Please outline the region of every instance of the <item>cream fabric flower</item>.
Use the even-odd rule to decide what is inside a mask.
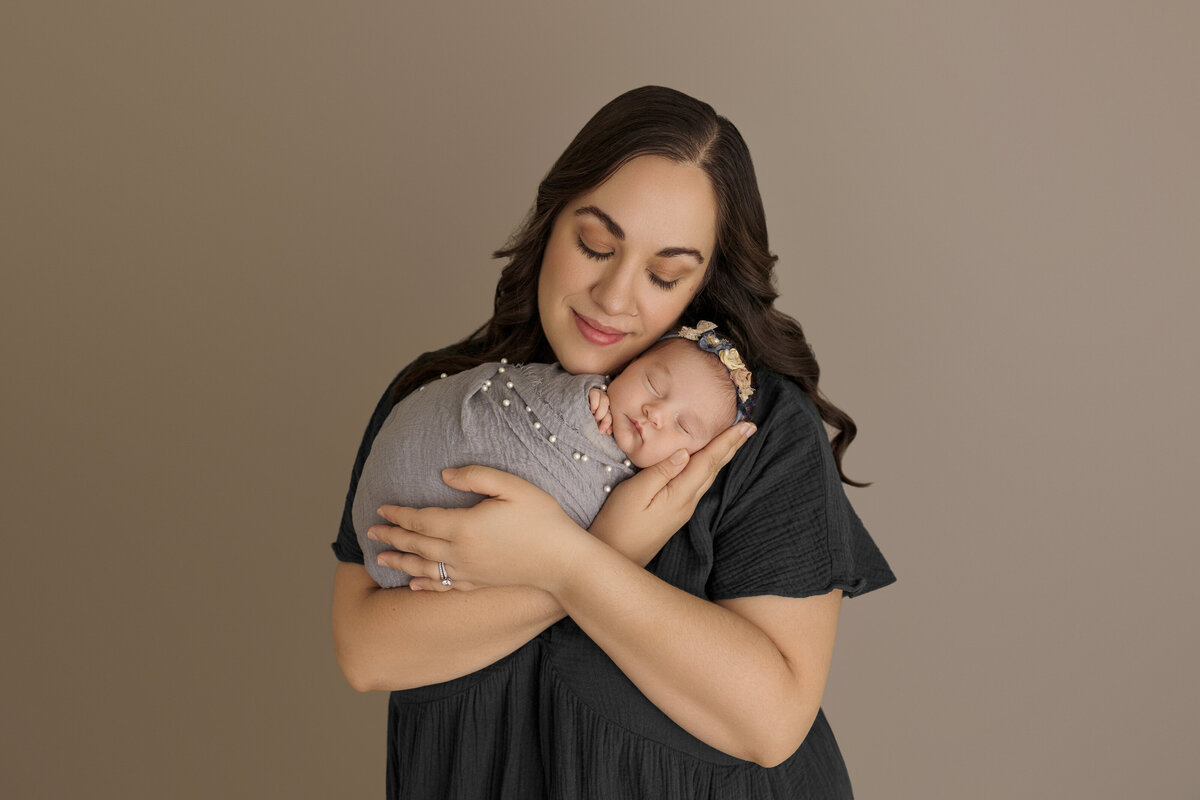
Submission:
[[[696,342],[705,351],[715,354],[727,370],[736,388],[740,404],[744,404],[754,393],[751,373],[733,343],[716,332],[717,325],[710,321],[702,320],[694,327],[682,326],[676,334],[668,334]]]

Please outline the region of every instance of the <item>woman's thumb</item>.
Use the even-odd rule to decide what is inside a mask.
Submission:
[[[656,478],[654,490],[655,494],[682,472],[689,462],[690,456],[686,450],[680,448],[668,458],[662,461],[645,471],[654,474]]]

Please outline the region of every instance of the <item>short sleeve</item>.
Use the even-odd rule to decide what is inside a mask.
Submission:
[[[374,441],[393,406],[391,395],[392,387],[404,371],[402,370],[389,384],[379,401],[369,421],[358,449],[351,476],[337,537],[331,546],[337,559],[344,562],[364,564],[364,556],[358,543],[353,521],[353,507],[359,481],[361,477],[364,465]]]
[[[894,574],[847,499],[842,486],[823,423],[814,404],[793,381],[766,371],[758,376],[757,406],[758,430],[727,468],[713,525],[713,565],[705,592],[714,600],[770,594],[788,597],[806,597],[840,589],[850,598],[895,582]]]

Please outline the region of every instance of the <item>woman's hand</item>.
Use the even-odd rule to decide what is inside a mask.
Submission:
[[[717,474],[731,459],[756,429],[752,423],[742,422],[721,433],[702,449],[689,456],[684,450],[622,482],[613,491],[589,529],[593,535],[641,566],[645,566],[671,537],[690,519],[699,500],[712,484]]]
[[[413,576],[410,587],[415,590],[475,589],[480,587],[523,585],[551,589],[579,555],[579,546],[591,538],[571,520],[549,494],[519,477],[489,467],[470,466],[442,471],[443,480],[453,488],[485,495],[485,499],[470,508],[455,509],[382,506],[378,513],[393,524],[370,527],[368,537],[386,542],[397,549],[380,554],[378,563],[405,571]],[[452,585],[443,586],[436,562],[443,562]]]
[[[580,554],[584,532],[569,519],[550,495],[523,479],[490,467],[473,466],[443,471],[443,480],[453,488],[485,495],[485,499],[470,509],[380,507],[379,514],[393,524],[372,526],[367,535],[397,549],[380,554],[379,563],[411,574],[411,590],[469,590],[485,586],[529,585],[553,592]],[[635,475],[616,487],[591,525],[590,534],[643,567],[690,518],[700,498],[756,427],[745,421],[720,434],[704,448],[689,457],[683,449],[666,460]],[[437,564],[443,561],[452,586],[442,585]]]

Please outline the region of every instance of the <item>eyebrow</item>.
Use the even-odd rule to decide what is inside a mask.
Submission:
[[[619,240],[624,241],[626,237],[625,233],[612,217],[594,205],[580,207],[574,212],[574,216],[592,216],[599,220],[611,234]],[[668,247],[656,252],[657,257],[669,258],[682,255],[693,257],[701,266],[706,262],[702,253],[697,249],[688,247]]]

